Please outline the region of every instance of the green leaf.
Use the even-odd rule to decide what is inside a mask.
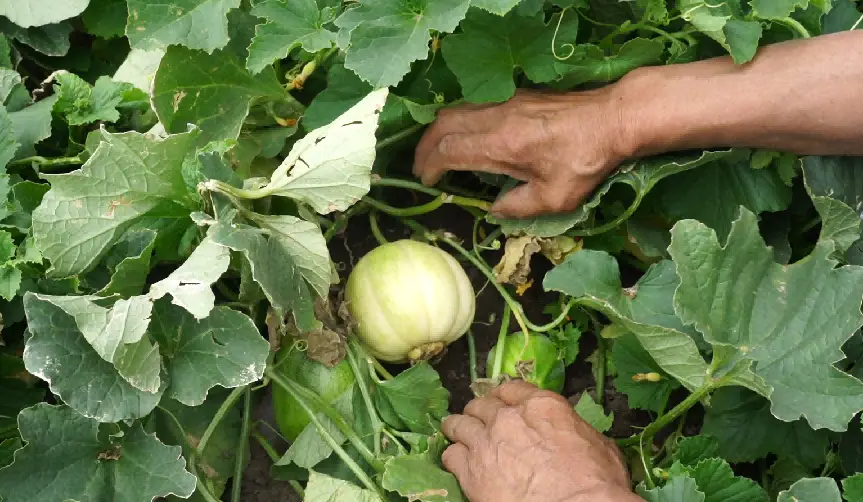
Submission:
[[[633,333],[661,368],[691,390],[697,389],[702,385],[708,368],[688,330],[674,314],[672,299],[678,284],[673,263],[666,261],[653,265],[635,286],[625,289],[621,285],[618,267],[613,257],[605,252],[590,250],[583,250],[569,255],[565,261],[547,273],[543,281],[545,291],[559,291],[578,299],[581,305],[600,311],[612,321]]]
[[[229,52],[219,51],[211,55],[178,46],[170,46],[162,59],[154,80],[152,100],[153,107],[166,131],[174,133],[184,132],[190,123],[199,126],[202,131],[201,142],[206,143],[213,140],[236,139],[253,100],[280,100],[291,103],[300,115],[301,105],[293,101],[278,81],[273,70],[269,69],[256,75],[250,74],[239,59]]]
[[[356,202],[369,191],[371,170],[376,156],[376,131],[379,117],[389,90],[384,88],[369,94],[349,110],[327,125],[311,132],[295,143],[290,152],[273,174],[268,185],[260,189],[262,194],[289,197],[308,204],[321,215],[337,211],[343,211]]]
[[[89,6],[83,13],[81,18],[88,33],[103,38],[108,39],[125,36],[124,35],[128,14],[127,4],[125,0],[90,0]]]
[[[757,170],[750,167],[748,152],[744,155],[735,155],[667,179],[656,189],[660,194],[665,211],[673,220],[688,219],[697,220],[714,229],[722,242],[730,231],[732,222],[738,217],[740,205],[757,214],[766,211],[780,211],[787,208],[791,200],[792,194],[791,188],[782,182],[778,174],[774,170],[762,169]]]
[[[311,470],[308,483],[305,490],[305,495],[304,502],[383,502],[380,497],[372,491],[361,488],[347,481],[335,478]]]
[[[754,362],[755,371],[772,389],[768,394],[774,416],[789,422],[803,416],[815,430],[824,427],[836,431],[844,431],[852,417],[863,407],[863,383],[834,367],[833,363],[843,358],[841,346],[863,323],[859,300],[863,295],[863,268],[851,266],[835,268],[836,262],[827,257],[834,251],[831,243],[819,243],[808,259],[786,266],[775,263],[772,252],[764,243],[759,233],[756,216],[742,207],[740,218],[733,224],[725,246],[720,245],[715,232],[700,222],[689,220],[678,222],[672,229],[672,241],[669,249],[681,281],[675,296],[675,310],[683,321],[693,325],[703,334],[705,339],[733,357]],[[819,336],[813,338],[811,330],[814,326]]]
[[[261,230],[242,224],[226,222],[212,226],[207,237],[217,244],[243,253],[251,268],[252,277],[261,287],[265,295],[281,317],[291,311],[299,328],[304,332],[320,326],[314,315],[313,299],[307,285],[303,281],[297,263],[282,239],[271,237],[267,238]]]
[[[158,349],[150,341],[146,334],[152,308],[151,302],[144,297],[134,297],[128,300],[119,300],[109,309],[94,303],[98,297],[35,295],[38,300],[50,303],[74,318],[78,330],[101,358],[114,365],[118,373],[132,386],[144,392],[153,393],[157,392],[161,386],[160,374],[161,364]]]
[[[409,71],[411,62],[428,58],[431,29],[441,33],[451,33],[464,17],[471,0],[360,0],[357,7],[345,11],[334,23],[341,29],[339,36],[349,40],[350,47],[345,60],[345,67],[355,72],[365,81],[371,84],[375,89],[397,85]]]
[[[590,44],[585,44],[577,46],[574,53],[564,61],[554,60],[554,67],[562,76],[560,82],[554,85],[565,88],[570,88],[588,82],[609,82],[617,80],[629,72],[639,67],[659,64],[665,49],[665,43],[660,39],[635,38],[624,43],[614,55],[608,55],[598,46]]]
[[[808,478],[800,480],[793,484],[789,490],[780,492],[776,502],[841,502],[841,497],[838,485],[834,479],[822,477],[820,478]]]
[[[305,129],[310,131],[325,126],[335,120],[342,114],[361,101],[373,88],[361,80],[357,75],[340,64],[335,64],[329,70],[327,77],[327,86],[318,94],[314,98],[308,107],[302,119],[302,124]]]
[[[753,14],[758,17],[765,19],[781,19],[789,17],[798,7],[804,9],[810,4],[809,0],[750,0],[750,4],[753,10]]]
[[[0,17],[0,32],[11,38],[29,46],[45,55],[58,57],[65,56],[71,47],[69,37],[73,30],[72,24],[68,21],[37,27],[23,28],[11,22],[4,18]]]
[[[181,171],[183,159],[192,147],[197,133],[176,134],[163,139],[134,132],[113,134],[102,130],[102,141],[96,151],[80,170],[68,174],[43,176],[51,182],[51,188],[33,214],[33,234],[42,253],[53,264],[48,276],[64,277],[85,272],[93,267],[133,222],[149,215],[157,215],[163,218],[185,219],[196,203],[186,188]]]
[[[249,48],[249,56],[246,63],[247,68],[254,73],[259,72],[275,60],[286,58],[293,48],[300,47],[311,53],[332,47],[336,41],[336,33],[324,27],[334,20],[334,12],[332,8],[319,9],[315,0],[266,0],[253,7],[252,14],[268,21],[264,24],[259,24],[255,30],[255,36]]]
[[[0,67],[0,104],[4,103],[14,88],[22,82],[21,78],[17,71],[10,69]]]
[[[12,130],[15,135],[15,140],[21,145],[16,153],[16,158],[21,158],[35,155],[36,151],[34,145],[51,136],[52,110],[54,105],[58,98],[56,94],[39,101],[18,111],[9,113],[9,118],[12,123]]]
[[[170,0],[162,2],[153,2],[149,0],[128,0],[128,23],[126,27],[126,34],[132,47],[145,50],[164,48],[170,45],[180,45],[193,49],[201,49],[212,55],[214,50],[224,47],[229,41],[227,12],[240,6],[241,0]]]
[[[249,212],[246,216],[269,234],[270,239],[274,239],[281,244],[293,260],[302,275],[319,297],[325,298],[329,294],[331,279],[331,262],[326,242],[318,225],[292,216],[284,215],[265,215]]]
[[[7,466],[13,462],[15,451],[21,449],[23,445],[22,445],[19,437],[13,437],[15,438],[10,438],[0,441],[0,468]]]
[[[16,140],[13,128],[13,124],[4,107],[0,106],[0,167],[5,173],[5,167],[8,162],[14,158],[16,152],[20,145]]]
[[[427,362],[420,362],[395,376],[392,380],[384,381],[375,385],[374,399],[383,417],[394,427],[400,428],[407,427],[409,431],[425,434],[433,434],[438,428],[441,419],[448,414],[449,399],[450,395],[448,390],[442,386],[438,373]]]
[[[274,466],[286,466],[292,463],[303,469],[311,469],[332,455],[334,449],[325,441],[314,423],[309,423],[296,438],[282,457],[276,462]],[[356,385],[352,385],[329,404],[342,415],[347,422],[351,423],[354,419],[352,406],[354,393],[357,389]],[[339,446],[345,442],[346,438],[332,420],[323,412],[319,412],[315,415],[321,422],[323,427],[330,435]],[[296,413],[305,413],[305,410],[296,410]]]
[[[718,441],[715,437],[702,434],[701,435],[684,437],[679,440],[673,455],[673,459],[685,466],[691,467],[697,465],[700,461],[720,456],[720,446]]]
[[[411,501],[436,502],[463,502],[467,500],[463,494],[456,478],[450,473],[444,470],[425,454],[412,454],[392,457],[385,464],[382,482],[383,489],[396,492]]]
[[[202,319],[208,316],[215,306],[215,296],[210,286],[227,271],[230,264],[230,254],[227,249],[211,239],[204,239],[184,263],[163,280],[151,285],[148,296],[154,302],[166,294],[172,295],[172,303],[181,307],[190,313],[197,319]]]
[[[680,386],[678,382],[665,373],[641,345],[637,337],[631,334],[627,334],[615,340],[612,347],[612,355],[618,373],[614,381],[616,390],[627,394],[629,408],[654,411],[658,413],[665,409],[672,392]],[[659,382],[641,381],[634,381],[633,377],[638,374],[657,373],[663,377]]]
[[[104,286],[100,288],[98,294],[104,296],[118,294],[124,297],[139,295],[143,292],[150,269],[150,262],[157,234],[154,230],[142,229],[128,232],[122,237],[106,256],[103,262],[110,279]]]
[[[701,461],[694,467],[685,469],[695,481],[700,491],[705,494],[705,502],[768,502],[768,495],[760,485],[748,478],[735,475],[730,465],[724,459],[714,458]]]
[[[146,434],[140,424],[136,423],[120,434],[116,426],[107,427],[76,413],[71,408],[41,403],[22,412],[19,416],[20,433],[27,446],[17,452],[14,463],[0,470],[0,494],[5,502],[46,502],[60,500],[145,500],[172,495],[187,498],[195,491],[196,478],[185,470],[179,447],[165,445],[153,435]]]
[[[0,67],[11,69],[13,68],[10,52],[11,48],[7,39],[3,34],[0,34]]]
[[[610,430],[614,421],[614,413],[610,412],[607,416],[603,407],[595,402],[591,396],[586,392],[584,392],[577,403],[574,407],[575,412],[584,420],[601,433],[604,433]]]
[[[24,296],[24,307],[31,336],[27,342],[24,357],[27,371],[47,382],[52,392],[81,415],[104,422],[115,422],[120,420],[139,418],[149,414],[159,401],[165,386],[163,381],[162,387],[155,393],[148,393],[135,388],[122,377],[111,363],[103,359],[89,343],[77,326],[75,318],[50,301],[28,291]]]
[[[592,212],[600,203],[603,196],[617,183],[629,185],[635,193],[637,205],[659,181],[669,176],[695,168],[728,155],[731,151],[706,152],[683,156],[659,156],[631,162],[621,166],[617,171],[595,190],[591,198],[573,212],[518,220],[498,220],[492,217],[486,217],[489,222],[499,224],[506,235],[523,233],[540,237],[551,237],[563,234],[575,226],[587,221]]]
[[[808,193],[821,219],[821,233],[818,241],[829,241],[834,243],[838,252],[843,254],[861,235],[861,208],[863,208],[863,176],[860,172],[863,167],[863,158],[847,157],[820,157],[810,156],[803,159],[804,183]]]
[[[117,69],[113,77],[115,81],[128,83],[145,92],[149,93],[154,79],[166,50],[158,49],[147,51],[136,49],[132,49],[123,62]]]
[[[852,0],[834,0],[833,7],[823,20],[823,34],[835,33],[857,29],[863,29],[863,13],[857,10],[856,3]]]
[[[863,472],[863,430],[861,427],[860,417],[858,415],[850,424],[848,430],[839,437],[838,451],[843,470],[848,473],[857,472]]]
[[[234,388],[254,382],[262,377],[269,351],[269,343],[263,338],[251,319],[246,315],[223,306],[215,307],[207,318],[198,320],[184,310],[162,300],[154,304],[149,333],[158,344],[166,363],[171,379],[166,395],[186,405],[196,406],[204,402],[210,389],[217,385],[227,388]]]
[[[212,391],[204,403],[199,406],[189,407],[171,399],[164,399],[146,422],[147,433],[155,433],[160,440],[167,444],[181,447],[187,464],[200,440],[230,391],[217,389]],[[197,457],[198,471],[205,483],[213,483],[221,489],[233,475],[237,448],[240,438],[236,431],[240,430],[242,419],[240,401],[230,408],[215,428],[209,438],[206,449]]]
[[[680,474],[671,478],[664,486],[655,488],[648,490],[641,485],[637,486],[637,493],[648,502],[705,502],[705,495],[699,489],[694,479],[685,474]]]
[[[55,78],[59,85],[59,89],[55,88],[59,96],[53,111],[64,115],[69,125],[84,125],[99,121],[110,122],[115,122],[121,117],[116,108],[123,100],[123,95],[129,88],[129,84],[118,84],[106,76],[99,77],[94,86],[90,86],[86,81],[73,74],[64,72],[57,74]]]
[[[750,61],[756,53],[762,34],[762,27],[758,21],[737,19],[735,12],[727,2],[712,4],[706,3],[699,0],[681,0],[678,6],[682,13],[683,19],[693,24],[697,29],[723,46],[731,55],[735,63],[741,64]]]
[[[858,473],[845,479],[842,481],[843,497],[847,502],[863,502],[863,474]]]
[[[53,24],[76,16],[85,10],[90,0],[5,0],[0,6],[0,16],[4,16],[14,23],[24,28]]]
[[[556,60],[553,49],[555,26],[546,26],[542,13],[529,18],[521,16],[513,12],[503,17],[473,8],[461,24],[462,33],[447,36],[441,43],[441,51],[449,67],[457,77],[467,101],[478,103],[505,101],[513,96],[515,91],[514,72],[520,68],[534,82],[548,82],[560,76],[554,68]],[[573,41],[577,32],[578,16],[568,18],[574,21],[564,24],[558,36],[559,43]]]
[[[516,6],[523,0],[471,0],[471,6],[479,8],[499,16],[503,16],[512,10]]]
[[[740,388],[731,387],[721,389],[714,393],[707,411],[701,433],[717,439],[721,456],[730,462],[751,462],[765,457],[771,453],[784,457],[794,458],[804,465],[813,468],[823,464],[828,445],[828,437],[826,431],[814,431],[802,420],[788,423],[781,421],[771,415],[769,401],[750,391]],[[746,430],[745,436],[740,434],[740,430]]]

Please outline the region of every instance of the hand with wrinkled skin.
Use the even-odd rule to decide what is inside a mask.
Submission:
[[[443,421],[442,430],[453,443],[443,454],[443,466],[455,475],[470,502],[644,502],[631,492],[629,477],[621,454],[614,442],[601,434],[577,415],[568,401],[558,394],[540,389],[524,381],[514,380],[495,388],[486,396],[472,400],[465,408],[463,415],[450,415]]]
[[[415,152],[414,173],[427,185],[434,185],[447,170],[473,170],[508,175],[526,183],[512,190],[494,204],[490,212],[501,217],[528,217],[550,212],[561,212],[575,209],[586,196],[631,153],[622,148],[627,143],[621,140],[612,86],[601,90],[567,94],[554,94],[519,89],[515,97],[503,104],[486,106],[464,105],[440,111],[437,119],[423,136]]]
[[[766,45],[749,64],[737,65],[728,56],[690,63],[638,68],[617,82],[594,91],[560,93],[521,92],[503,104],[459,106],[443,110],[421,140],[415,152],[414,173],[427,185],[435,184],[447,170],[470,170],[505,174],[526,183],[502,196],[493,206],[492,213],[505,218],[521,218],[575,210],[595,188],[625,160],[680,150],[739,147],[777,150],[803,155],[863,155],[863,116],[858,105],[863,101],[863,50],[863,31],[852,31]]]

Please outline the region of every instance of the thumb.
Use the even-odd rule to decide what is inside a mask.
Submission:
[[[547,211],[537,184],[534,181],[521,185],[511,190],[498,199],[492,206],[490,210],[491,214],[498,218],[527,218],[540,215]]]

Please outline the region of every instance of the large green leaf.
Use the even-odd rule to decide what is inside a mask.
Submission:
[[[731,55],[736,63],[744,63],[750,61],[756,53],[759,41],[762,35],[762,28],[759,22],[755,20],[744,20],[739,18],[739,14],[732,8],[733,2],[726,2],[714,4],[703,2],[699,0],[682,0],[677,6],[683,14],[683,18],[688,21],[700,31],[722,45]],[[739,1],[736,6],[739,11]]]
[[[660,367],[692,391],[703,385],[708,367],[689,331],[674,314],[672,300],[678,281],[674,273],[674,265],[668,260],[651,267],[635,286],[625,289],[621,285],[618,266],[613,256],[601,251],[583,250],[568,256],[565,261],[546,274],[542,284],[545,290],[560,291],[577,299],[581,305],[600,311],[615,323],[632,332]]]
[[[675,295],[675,310],[683,321],[695,325],[707,341],[734,354],[726,356],[753,361],[754,371],[773,389],[768,393],[774,415],[787,422],[804,416],[812,427],[843,431],[851,419],[863,406],[863,383],[832,365],[844,357],[841,350],[843,344],[863,323],[859,300],[863,297],[863,268],[852,266],[836,268],[836,262],[828,257],[833,252],[833,244],[821,242],[807,259],[788,266],[775,264],[772,252],[764,243],[759,233],[756,215],[741,207],[740,218],[733,224],[725,246],[720,245],[715,232],[700,222],[689,220],[678,222],[672,229],[672,241],[669,249],[681,281]]]
[[[383,502],[377,494],[369,490],[365,489],[346,481],[313,471],[311,471],[308,483],[306,487],[304,501],[307,502]]]
[[[19,158],[35,155],[36,151],[34,146],[51,135],[52,115],[52,110],[59,96],[55,94],[17,111],[8,114],[11,121],[15,139],[20,145],[15,156]]]
[[[287,451],[274,465],[278,467],[294,464],[302,469],[311,469],[332,455],[334,449],[323,437],[314,423],[309,423],[291,444]],[[356,385],[352,385],[329,404],[349,423],[353,421],[353,396],[357,389]],[[343,444],[347,439],[341,431],[329,417],[323,412],[317,412],[316,416],[321,423],[323,428],[332,438],[339,445]],[[304,410],[296,410],[296,413],[305,413]]]
[[[555,39],[555,25],[547,26],[541,13],[532,17],[525,17],[512,12],[503,17],[473,8],[461,24],[461,33],[448,36],[442,40],[441,51],[449,67],[457,77],[466,100],[477,103],[505,101],[513,96],[515,91],[514,72],[521,69],[533,82],[548,82],[560,76],[555,69],[555,49],[565,53],[566,49],[560,46],[565,43],[574,42],[578,25],[578,16],[570,16],[558,32]]]
[[[0,470],[0,494],[5,502],[53,502],[59,500],[149,500],[170,495],[188,498],[195,490],[196,478],[185,470],[179,447],[165,445],[153,435],[145,433],[139,422],[122,432],[115,426],[100,426],[99,422],[82,416],[67,407],[41,403],[22,412],[19,418],[20,433],[27,446],[17,452],[14,463]]]
[[[88,342],[102,359],[114,365],[119,374],[132,386],[147,393],[156,393],[161,386],[160,374],[161,362],[158,350],[145,334],[150,320],[152,303],[144,297],[134,297],[128,300],[119,300],[109,309],[95,303],[98,297],[36,295],[37,300],[49,302],[74,318],[77,328]]]
[[[736,476],[730,465],[724,459],[713,458],[704,460],[686,470],[695,481],[699,490],[705,494],[705,502],[768,502],[768,495],[758,483],[746,477]]]
[[[863,13],[857,10],[856,3],[852,0],[834,0],[832,10],[824,17],[822,34],[834,33],[852,30],[858,30],[863,29]]]
[[[376,132],[380,114],[389,91],[385,88],[370,93],[359,102],[329,124],[311,132],[295,143],[288,155],[272,175],[269,184],[259,190],[264,194],[288,197],[307,203],[317,212],[323,214],[345,210],[356,202],[369,191],[371,170],[376,156]]]
[[[83,13],[81,19],[88,33],[92,34],[99,37],[108,39],[116,37],[121,37],[124,35],[128,14],[127,4],[126,0],[90,0],[89,6]]]
[[[719,389],[711,398],[711,404],[706,413],[701,433],[717,438],[720,456],[731,462],[754,462],[772,453],[782,457],[793,458],[805,466],[814,468],[823,464],[829,443],[826,431],[814,431],[802,420],[789,423],[781,421],[771,415],[769,401],[753,392],[737,387]],[[740,434],[740,430],[746,430],[746,435]]]
[[[13,129],[13,124],[6,111],[1,105],[0,107],[0,169],[4,170],[7,163],[14,158],[15,153],[20,145],[16,140]]]
[[[5,16],[14,23],[25,28],[53,24],[76,16],[83,12],[91,0],[5,0],[0,5],[0,16]]]
[[[833,242],[840,253],[844,253],[861,235],[861,212],[863,208],[863,157],[817,157],[811,156],[803,158],[803,170],[806,189],[821,219],[821,233],[818,240]]]
[[[728,155],[729,151],[708,152],[681,156],[659,156],[631,162],[622,166],[600,186],[595,191],[592,196],[573,212],[553,215],[547,215],[534,218],[514,220],[498,220],[492,217],[486,218],[493,223],[499,223],[504,233],[508,235],[519,233],[544,237],[551,237],[561,234],[586,221],[593,211],[600,203],[603,196],[617,183],[629,185],[635,193],[635,204],[639,204],[658,182],[669,176],[698,167]]]
[[[178,46],[170,46],[163,57],[153,83],[152,105],[167,132],[179,133],[187,130],[188,124],[195,124],[202,129],[202,142],[226,139],[236,139],[253,100],[279,100],[291,103],[298,118],[303,107],[294,102],[279,83],[272,68],[255,75],[250,74],[241,61],[228,51],[219,51],[211,55]]]
[[[842,480],[843,498],[848,502],[863,502],[863,474],[859,473]]]
[[[167,359],[166,364],[171,380],[166,395],[186,405],[195,406],[204,402],[210,389],[217,385],[227,388],[234,388],[254,382],[262,377],[269,351],[269,344],[261,335],[252,320],[244,314],[221,306],[215,308],[206,319],[197,320],[184,310],[162,300],[154,304],[149,333],[158,342],[161,353]]]
[[[431,459],[427,453],[396,456],[386,462],[382,480],[382,485],[385,489],[396,492],[409,500],[427,502],[463,502],[467,500],[464,496],[457,480],[452,474],[444,470]]]
[[[101,142],[95,152],[80,170],[68,174],[44,176],[51,182],[51,188],[33,214],[33,234],[40,251],[53,265],[48,274],[58,278],[89,271],[115,242],[126,228],[135,221],[149,215],[178,219],[188,218],[189,212],[197,203],[194,196],[186,189],[181,170],[183,160],[198,135],[192,132],[169,136],[163,139],[134,132],[112,134],[103,130]]]
[[[22,82],[21,77],[16,70],[0,67],[0,104],[4,103],[14,88]]]
[[[48,56],[65,56],[71,47],[70,40],[70,35],[73,31],[73,25],[68,21],[62,21],[58,23],[37,27],[23,28],[0,16],[0,33],[4,34],[9,38],[19,41]]]
[[[503,16],[512,10],[516,6],[523,0],[471,0],[471,6],[479,8],[499,16]]]
[[[264,24],[259,24],[255,30],[255,36],[249,48],[249,56],[245,65],[251,71],[257,73],[277,59],[284,59],[294,47],[301,47],[305,50],[312,53],[329,48],[336,43],[336,33],[328,29],[324,26],[333,21],[335,12],[332,8],[320,9],[314,0],[266,0],[254,6],[251,13],[268,21]]]
[[[374,396],[377,406],[382,413],[383,418],[393,426],[424,434],[433,434],[439,427],[440,420],[448,413],[450,391],[442,386],[438,373],[427,362],[422,362],[398,374],[395,378],[376,384]]]
[[[168,0],[157,2],[146,0],[128,0],[128,22],[126,28],[126,34],[133,48],[148,50],[162,48],[176,44],[193,49],[200,49],[210,53],[225,46],[229,39],[227,14],[229,10],[240,6],[242,0]]]
[[[661,194],[663,207],[668,215],[675,220],[690,218],[701,222],[715,230],[720,240],[724,240],[731,228],[731,224],[738,217],[740,205],[757,214],[766,211],[780,211],[787,208],[791,200],[791,188],[782,181],[776,171],[771,169],[751,169],[748,155],[735,155],[666,179],[657,189]]]
[[[750,0],[750,4],[753,10],[753,15],[766,19],[783,19],[788,17],[798,8],[805,8],[810,4],[810,0]]]
[[[651,410],[658,413],[665,409],[672,392],[680,386],[677,380],[669,377],[642,346],[637,337],[631,334],[627,334],[614,340],[612,348],[612,355],[617,373],[614,381],[616,390],[627,395],[629,408]],[[658,373],[662,378],[659,382],[652,382],[645,380],[633,380],[636,374]]]
[[[345,60],[345,66],[355,72],[375,88],[397,85],[409,71],[411,63],[429,57],[430,30],[445,33],[452,32],[464,17],[471,0],[359,0],[356,7],[346,10],[334,23],[341,29],[340,36],[349,40],[350,47]]]
[[[614,53],[609,55],[598,46],[591,44],[578,45],[570,56],[564,60],[553,60],[555,70],[563,76],[554,86],[568,89],[587,82],[609,82],[619,79],[629,72],[639,67],[659,64],[665,51],[665,44],[659,39],[636,38],[627,41]]]
[[[70,125],[84,125],[99,121],[108,122],[115,122],[120,118],[120,114],[116,107],[123,101],[123,93],[129,89],[131,85],[118,83],[106,76],[100,76],[93,86],[78,76],[70,73],[61,73],[55,76],[59,86],[54,86],[59,96],[53,111],[64,116]]]
[[[780,492],[776,502],[841,502],[841,495],[838,487],[836,481],[831,478],[822,477],[820,478],[808,478],[800,480],[793,484],[789,490]]]
[[[288,247],[277,237],[266,237],[262,231],[253,227],[237,223],[221,222],[211,228],[207,237],[219,245],[243,253],[250,266],[252,277],[258,283],[271,304],[282,318],[289,312],[293,314],[297,326],[303,331],[311,330],[320,325],[314,317],[313,299],[308,287],[303,281],[297,264]]]
[[[160,400],[166,383],[163,377],[160,389],[154,393],[145,392],[135,388],[124,379],[110,362],[104,360],[90,344],[79,329],[75,318],[50,301],[41,298],[36,294],[28,292],[24,297],[24,305],[29,329],[32,335],[27,342],[24,354],[24,360],[27,371],[46,381],[54,394],[81,415],[104,422],[111,422],[142,417],[150,413]]]
[[[703,492],[699,491],[698,487],[694,479],[687,474],[678,474],[671,478],[664,486],[650,489],[645,489],[641,484],[637,488],[637,493],[648,502],[705,502],[705,496]]]

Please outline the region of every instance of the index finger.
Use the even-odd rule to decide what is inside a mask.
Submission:
[[[510,406],[516,406],[523,403],[530,398],[545,392],[534,385],[522,380],[511,380],[491,389],[487,395],[498,398],[506,404]]]

